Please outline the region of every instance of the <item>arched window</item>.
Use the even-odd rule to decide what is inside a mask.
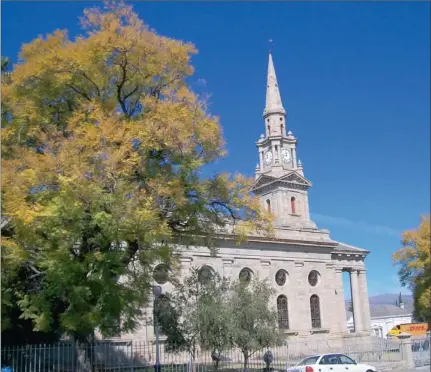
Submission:
[[[291,197],[291,212],[292,214],[296,214],[296,201],[295,197]]]
[[[277,299],[278,320],[279,328],[282,329],[289,329],[288,307],[287,299],[285,295],[280,295]]]
[[[269,212],[271,212],[271,202],[268,198],[266,201],[266,210]]]
[[[272,134],[271,133],[270,125],[267,126],[268,131],[268,135]]]
[[[209,283],[212,279],[214,274],[213,271],[214,270],[210,267],[205,265],[199,270],[198,277],[199,283],[201,283],[203,285],[209,284]]]
[[[312,328],[321,328],[320,304],[320,301],[318,296],[313,294],[310,298],[310,310],[311,314]]]
[[[283,135],[283,124],[280,124],[280,131]],[[280,119],[282,120],[281,117]]]

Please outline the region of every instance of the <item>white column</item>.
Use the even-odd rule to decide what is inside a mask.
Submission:
[[[358,271],[356,270],[351,270],[350,273],[351,289],[351,293],[353,305],[353,311],[355,328],[355,332],[363,331],[362,320],[361,306],[360,302],[361,302],[359,290],[358,279]]]
[[[263,172],[263,158],[264,154],[262,149],[260,149],[259,152],[259,157],[260,171]]]
[[[368,332],[368,331],[371,332],[371,322],[370,309],[366,277],[366,270],[359,270],[359,285],[361,300],[362,314],[363,329]]]
[[[343,272],[341,268],[335,269],[336,282],[335,280],[336,299],[338,310],[333,312],[334,316],[337,317],[337,321],[339,325],[340,332],[346,333],[347,331],[346,309],[344,295],[344,290],[343,279],[342,274]]]
[[[296,169],[297,167],[296,151],[296,149],[294,148],[292,148],[292,156],[293,168]]]
[[[305,216],[308,221],[310,219],[309,208],[308,196],[307,193],[304,196],[304,206]]]

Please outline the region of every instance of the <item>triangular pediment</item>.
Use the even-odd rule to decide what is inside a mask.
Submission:
[[[259,176],[251,188],[251,191],[254,191],[268,185],[276,183],[290,184],[294,184],[299,185],[306,188],[311,187],[312,183],[304,177],[299,174],[295,171],[290,172],[290,173],[279,178],[277,178],[264,174]]]
[[[262,174],[264,175],[260,175],[255,181],[251,188],[251,190],[254,190],[266,185],[267,185],[277,180],[277,179],[271,176],[266,175]]]
[[[306,179],[306,178],[294,171],[280,178],[280,181],[292,183],[294,183],[310,187],[311,186],[311,182]]]

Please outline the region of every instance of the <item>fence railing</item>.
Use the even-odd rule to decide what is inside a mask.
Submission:
[[[354,340],[331,340],[293,341],[279,347],[270,348],[273,355],[272,369],[281,371],[296,364],[307,356],[326,353],[344,353],[359,362],[366,363],[375,363],[396,362],[401,360],[399,341],[376,338]],[[77,372],[81,370],[77,348],[73,342],[69,341],[46,345],[30,345],[15,347],[3,347],[1,351],[2,366],[10,365],[14,372]],[[98,341],[87,345],[85,352],[93,372],[121,371],[151,371],[155,363],[156,355],[156,344],[138,340],[121,340],[119,341]],[[193,363],[189,352],[182,351],[174,353],[165,351],[164,345],[160,344],[160,362],[163,372],[188,372],[192,370],[197,372],[230,371],[242,371],[244,367],[244,356],[239,349],[222,350],[217,364],[212,357],[212,351],[199,350]],[[266,366],[263,358],[264,354],[268,349],[254,351],[248,361],[247,367],[249,372],[261,370]],[[418,352],[423,353],[421,348]]]
[[[430,349],[431,337],[426,338],[418,338],[412,339],[411,343],[412,347],[412,354],[414,363],[416,367],[431,365],[430,356]]]

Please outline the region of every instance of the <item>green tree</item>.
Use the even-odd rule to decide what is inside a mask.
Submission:
[[[193,366],[198,348],[212,351],[215,369],[217,369],[219,361],[218,355],[232,345],[230,331],[230,317],[227,299],[227,295],[229,291],[229,283],[208,267],[204,267],[202,270],[192,269],[190,275],[181,281],[174,281],[174,290],[165,297],[155,303],[155,316],[162,332],[166,336],[165,349],[172,352],[185,351],[189,352],[192,358]]]
[[[403,247],[393,254],[393,264],[399,267],[399,275],[401,284],[411,289],[413,293],[415,318],[419,321],[431,321],[431,252],[430,215],[421,217],[421,222],[418,228],[404,232],[402,241]],[[401,294],[399,300],[402,301]]]
[[[190,90],[185,81],[194,71],[189,60],[196,50],[192,44],[157,35],[140,20],[130,7],[118,2],[106,2],[104,8],[87,9],[81,20],[83,34],[72,40],[64,30],[36,39],[22,47],[18,64],[14,66],[12,81],[8,85],[2,80],[2,99],[8,110],[8,124],[2,130],[2,213],[10,222],[11,234],[2,239],[2,272],[15,272],[22,268],[31,273],[33,284],[31,292],[20,286],[13,289],[23,318],[31,320],[36,331],[52,331],[58,315],[60,330],[74,337],[82,352],[96,329],[108,336],[121,318],[116,331],[133,331],[150,297],[153,265],[157,262],[175,263],[175,246],[199,243],[207,246],[214,252],[213,235],[228,225],[240,243],[252,231],[268,232],[270,221],[256,199],[248,191],[252,181],[240,175],[232,176],[218,174],[208,179],[200,177],[201,168],[224,155],[224,144],[218,120],[208,112],[205,102]],[[52,302],[64,303],[58,314],[53,311]]]
[[[251,356],[258,351],[268,347],[281,345],[283,342],[283,336],[278,326],[278,316],[277,312],[271,305],[275,301],[274,296],[275,292],[266,280],[253,279],[249,282],[240,280],[233,283],[232,288],[229,294],[229,300],[231,324],[231,328],[233,343],[242,351],[244,359],[244,371],[248,370],[248,363]]]

